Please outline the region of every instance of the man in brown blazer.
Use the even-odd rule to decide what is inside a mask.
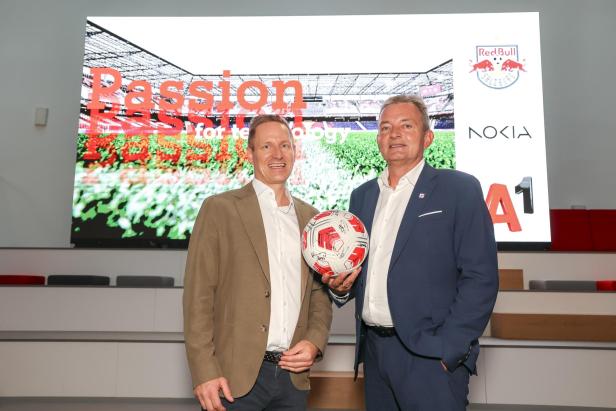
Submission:
[[[293,168],[295,153],[290,129],[285,120],[275,114],[254,117],[249,130],[247,158],[254,165],[255,179],[241,189],[229,191],[206,199],[196,220],[190,242],[186,267],[183,298],[185,343],[195,394],[204,410],[305,410],[309,386],[308,370],[325,349],[332,315],[331,302],[320,281],[316,280],[301,257],[300,232],[317,210],[297,198],[292,198],[286,188],[286,182]]]

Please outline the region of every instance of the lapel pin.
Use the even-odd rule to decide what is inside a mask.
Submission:
[[[423,199],[425,196],[425,194],[423,193],[419,193],[418,197],[421,199]]]

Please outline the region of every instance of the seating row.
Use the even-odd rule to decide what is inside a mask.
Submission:
[[[616,280],[585,281],[577,280],[529,280],[529,289],[532,290],[559,291],[616,291]]]
[[[50,275],[46,277],[42,275],[15,274],[9,275],[0,275],[0,285],[28,285],[85,286],[110,286],[110,276],[90,275]],[[616,291],[616,280],[586,281],[558,280],[530,280],[529,285],[529,290],[562,291]],[[125,287],[174,287],[174,277],[121,275],[116,277],[116,286]],[[523,289],[523,278],[522,270],[516,269],[499,269],[500,289]]]
[[[7,275],[0,275],[0,285],[36,285],[61,286],[110,286],[110,277],[98,275],[50,275],[46,277],[42,275],[22,274],[9,274]],[[116,286],[123,287],[174,287],[175,282],[173,277],[159,276],[143,276],[121,275],[116,277]]]

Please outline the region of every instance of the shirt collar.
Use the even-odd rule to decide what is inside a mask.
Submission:
[[[255,192],[258,198],[262,199],[269,195],[271,200],[270,204],[277,208],[277,204],[274,191],[266,184],[256,178],[254,178],[252,182]],[[288,205],[289,210],[294,204],[293,198],[288,191],[285,186],[285,193],[290,202],[291,203]],[[283,207],[287,208],[287,206]]]
[[[419,177],[424,167],[425,163],[425,159],[422,159],[418,164],[401,177],[397,187],[403,186],[410,185],[414,187],[417,183]],[[386,167],[381,174],[377,180],[379,185],[380,189],[387,188],[392,189],[389,183],[389,167]]]

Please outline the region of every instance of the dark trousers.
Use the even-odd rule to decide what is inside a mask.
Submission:
[[[276,364],[264,361],[261,367],[255,384],[251,390],[244,396],[235,398],[233,403],[228,402],[226,399],[222,398],[222,404],[229,411],[305,411],[307,406],[307,399],[309,391],[297,389],[291,381],[289,372],[280,368]]]
[[[466,409],[470,374],[467,368],[460,366],[451,373],[444,370],[439,360],[416,355],[406,349],[397,335],[385,337],[378,335],[369,328],[366,333],[364,367],[366,404],[367,411],[462,411]]]

